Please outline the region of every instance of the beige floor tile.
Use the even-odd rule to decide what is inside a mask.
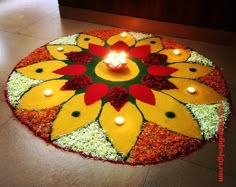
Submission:
[[[234,187],[236,184],[236,178],[231,177],[226,175],[223,176],[224,180],[223,183],[219,183],[218,178],[218,171],[209,169],[180,160],[175,160],[170,162],[161,164],[156,166],[150,166],[150,167],[146,181],[144,186],[150,187],[148,186],[169,187],[189,187],[187,186],[196,187],[200,187],[198,186],[206,187],[210,186],[214,187],[221,186]]]
[[[1,1],[0,0],[0,5],[1,9],[0,14],[0,29],[5,31],[12,32],[16,32],[20,29],[25,27],[45,17],[52,12],[56,10],[58,10],[58,5],[57,0],[53,0],[47,1],[49,0],[33,1],[23,0],[19,1],[11,0],[3,1],[5,0]]]
[[[11,112],[9,107],[8,107],[6,102],[2,101],[0,101],[0,128],[12,117],[12,112]]]
[[[47,17],[37,22],[36,23],[24,28],[19,31],[22,34],[42,39],[46,39],[49,41],[48,42],[57,38],[64,36],[81,32],[86,30],[101,29],[106,29],[111,28],[113,27],[106,26],[90,23],[72,20],[68,19],[60,18],[58,11],[55,11]]]
[[[62,151],[46,143],[42,140],[32,135],[32,133],[24,126],[13,120],[9,120],[0,130],[0,148],[1,152],[0,157],[1,162],[0,167],[0,186],[22,186],[26,187],[37,186],[95,186],[143,186],[147,172],[149,167],[135,167],[124,165],[113,164],[105,162],[90,160],[92,159],[84,159],[79,155]]]

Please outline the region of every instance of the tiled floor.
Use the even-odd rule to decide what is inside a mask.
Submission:
[[[32,1],[28,0],[0,0],[0,85],[1,89],[0,104],[0,186],[5,187],[9,186],[23,187],[44,186],[48,187],[53,186],[132,186],[179,186],[183,187],[188,186],[228,186],[236,186],[236,150],[235,146],[236,138],[236,117],[234,116],[230,124],[231,125],[225,133],[224,162],[224,183],[218,183],[218,164],[217,159],[218,151],[218,147],[217,143],[208,144],[201,149],[184,158],[152,166],[139,167],[135,167],[105,163],[98,161],[84,159],[75,154],[64,152],[55,148],[34,136],[23,126],[14,120],[8,106],[4,101],[3,90],[7,77],[17,62],[28,54],[33,50],[47,42],[62,36],[90,29],[110,28],[110,27],[60,18],[56,0],[36,0]],[[234,55],[236,55],[236,48],[180,39],[176,39],[211,59],[221,68],[231,90],[234,106],[236,102],[235,98],[236,94],[235,72],[236,66]]]

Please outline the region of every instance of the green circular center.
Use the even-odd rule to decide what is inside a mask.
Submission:
[[[189,68],[189,71],[194,72],[198,71],[197,70],[196,68]]]
[[[74,117],[79,117],[80,116],[80,112],[78,111],[73,111],[71,115]]]
[[[36,70],[37,73],[42,73],[43,71],[43,69],[41,68],[39,68],[37,69]]]
[[[151,44],[156,44],[156,41],[150,41]]]
[[[89,41],[91,39],[89,38],[84,38],[84,41]]]
[[[175,118],[176,116],[174,112],[169,112],[171,111],[167,112],[166,113],[165,115],[169,118]]]

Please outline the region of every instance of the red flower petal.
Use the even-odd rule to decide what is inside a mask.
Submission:
[[[147,87],[139,84],[134,84],[129,87],[129,91],[132,96],[141,101],[147,103],[151,105],[155,105],[156,104],[154,95],[150,88]]]
[[[152,65],[154,66],[150,66],[147,71],[149,72],[147,73],[149,73],[156,76],[166,76],[171,74],[177,71],[178,69],[166,66],[156,65]]]
[[[87,105],[88,105],[92,104],[106,95],[109,89],[109,87],[105,84],[101,83],[97,83],[95,84],[94,84],[87,88],[86,92],[85,93],[84,100],[86,104]]]
[[[151,50],[150,45],[142,45],[144,46],[139,46],[131,49],[129,52],[130,55],[135,58],[142,58],[148,55],[149,53],[150,55]]]
[[[129,47],[126,43],[122,41],[119,41],[115,43],[110,47],[112,49],[110,50],[121,51],[128,51]]]
[[[53,72],[57,74],[64,75],[69,75],[74,76],[82,74],[85,72],[86,72],[87,68],[85,66],[77,64],[73,64],[73,65],[66,66],[61,68],[54,71]]]
[[[93,55],[98,56],[104,56],[108,54],[109,50],[106,48],[102,46],[90,43],[89,44],[89,50]]]

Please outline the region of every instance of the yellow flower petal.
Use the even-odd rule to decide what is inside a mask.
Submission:
[[[123,37],[119,34],[112,36],[107,40],[107,42],[110,46],[114,44],[119,41],[123,41],[124,42],[129,46],[131,46],[135,44],[135,40],[127,31],[127,36]]]
[[[132,61],[128,59],[127,60],[127,66],[120,70],[116,71],[109,69],[103,61],[99,62],[95,68],[95,71],[96,75],[106,80],[117,82],[122,81],[127,81],[132,79],[136,77],[139,73],[139,69],[137,65],[137,64]]]
[[[164,94],[160,92],[153,91],[156,100],[156,104],[155,106],[147,104],[138,100],[136,100],[136,102],[138,106],[147,120],[154,122],[158,125],[187,136],[195,138],[200,139],[202,138],[201,133],[199,127],[197,123],[193,118],[193,117],[187,109],[181,104],[174,99],[165,94]]]
[[[97,37],[85,34],[80,34],[78,38],[78,45],[83,48],[88,49],[89,43],[95,44],[97,45],[104,46],[104,41],[101,39]]]
[[[137,43],[135,46],[150,45],[151,49],[151,53],[155,53],[163,49],[163,46],[161,42],[160,38],[156,37],[157,38],[150,38],[142,40],[138,42]]]
[[[57,59],[62,60],[66,60],[68,59],[66,55],[64,54],[66,53],[73,52],[71,51],[76,52],[80,52],[81,50],[81,48],[77,46],[69,45],[47,45],[47,49],[52,56]],[[58,51],[57,49],[61,47],[63,47],[63,51]]]
[[[188,49],[178,49],[180,52],[181,53],[177,55],[172,52],[176,49],[165,49],[161,51],[160,50],[160,54],[164,54],[168,56],[167,61],[168,62],[172,63],[173,62],[183,62],[187,60],[190,55],[190,50]]]
[[[124,156],[126,156],[134,145],[141,130],[141,128],[143,120],[141,115],[137,108],[131,103],[127,102],[118,113],[110,103],[106,103],[103,107],[103,109],[99,120],[103,128],[112,141],[115,148],[120,151],[123,155]],[[117,116],[122,116],[125,120],[124,124],[120,126],[117,125],[114,120]]]
[[[64,62],[56,60],[51,60],[49,61],[44,61],[37,63],[21,68],[16,69],[16,71],[25,75],[28,77],[35,79],[39,79],[46,80],[54,79],[62,77],[63,76],[55,73],[53,73],[53,71],[68,65],[64,63]]]
[[[180,63],[175,63],[177,64],[172,64],[168,66],[171,67],[176,68],[179,70],[171,74],[171,76],[176,77],[188,78],[195,79],[206,75],[210,73],[213,69],[210,67],[205,66],[198,64]]]
[[[179,89],[163,90],[163,92],[164,92],[180,101],[185,102],[183,103],[202,104],[208,104],[217,102],[223,100],[225,100],[225,98],[219,94],[213,89],[205,85],[193,80],[178,78],[170,78],[169,81],[175,85]],[[192,94],[187,91],[188,86],[189,87],[193,87],[196,91],[196,93]]]
[[[77,129],[82,127],[95,120],[101,108],[101,100],[98,101],[92,104],[87,106],[84,102],[84,93],[75,96],[66,103],[65,103],[57,116],[56,120],[53,123],[51,138],[53,140],[63,135],[68,134]]]
[[[43,82],[43,83],[39,85],[34,87],[26,93],[23,96],[20,101],[20,104],[16,107],[19,109],[35,110],[39,110],[49,108],[60,105],[60,104],[64,102],[74,95],[75,91],[61,91],[60,88],[65,84],[66,80],[53,80],[51,81]],[[52,95],[48,96],[44,96],[44,91],[48,89],[52,89]]]

